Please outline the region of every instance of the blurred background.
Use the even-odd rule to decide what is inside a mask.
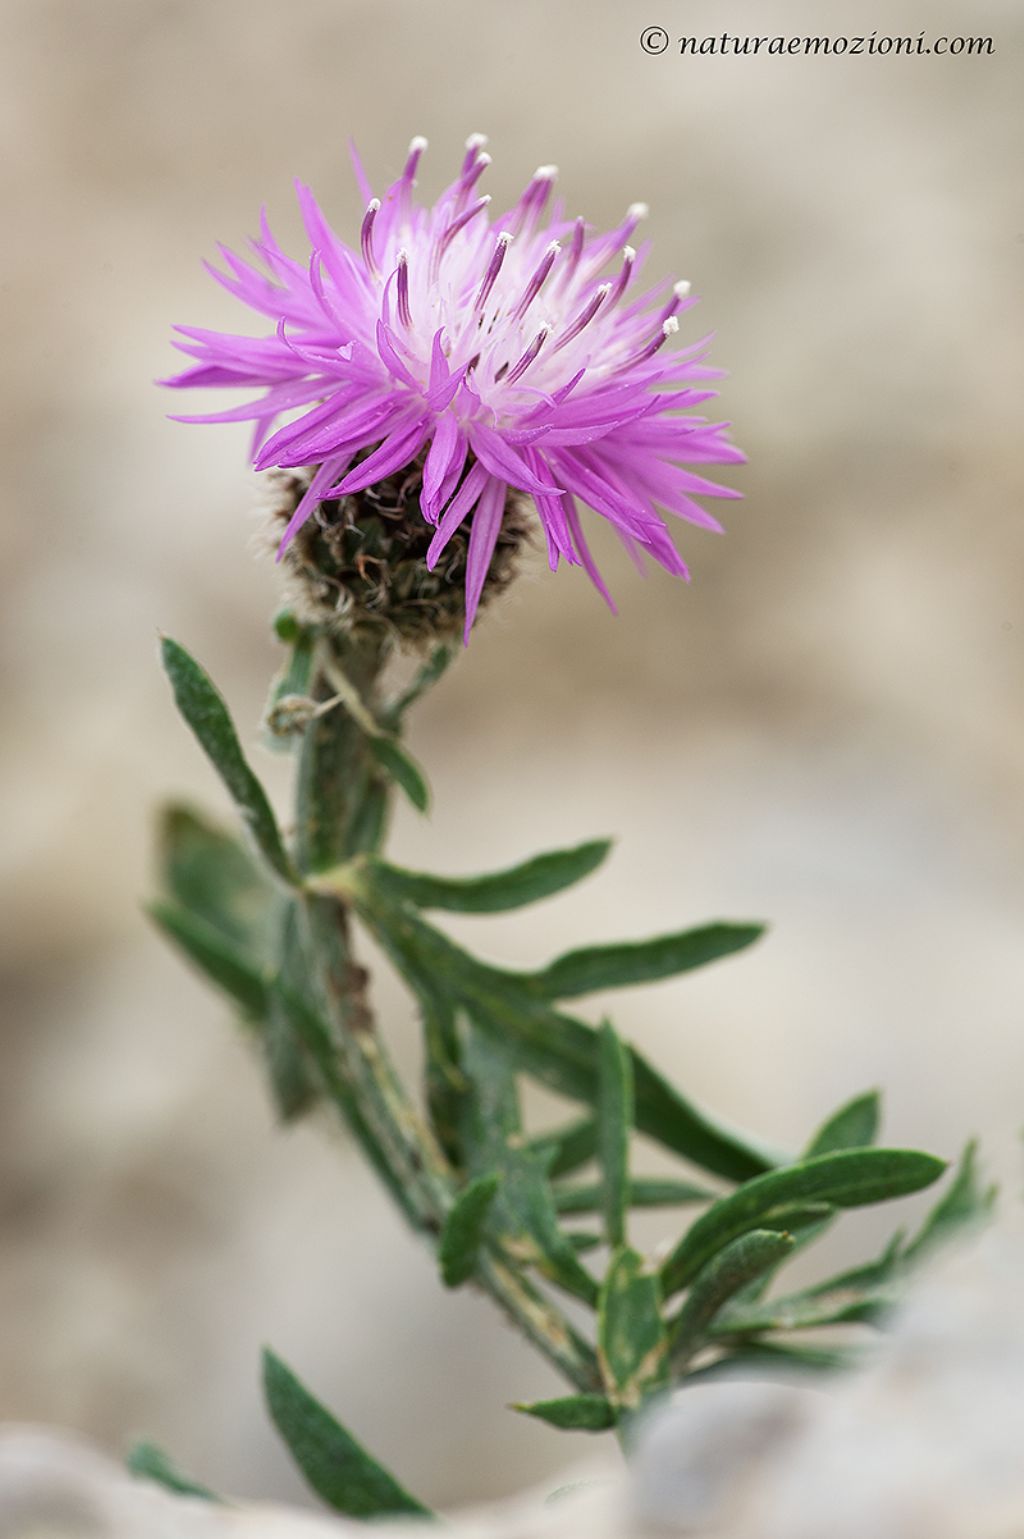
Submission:
[[[610,832],[619,842],[605,873],[533,913],[452,925],[494,959],[526,964],[583,941],[655,932],[714,917],[770,919],[771,935],[753,951],[691,978],[615,998],[618,1025],[699,1100],[775,1142],[796,1147],[838,1101],[873,1084],[886,1090],[886,1140],[953,1155],[973,1132],[1016,1201],[1024,1104],[1024,723],[1024,526],[1021,519],[1020,82],[1024,13],[1014,0],[810,6],[778,0],[593,0],[588,4],[303,0],[272,8],[229,0],[4,0],[3,478],[3,1017],[0,1068],[0,1416],[64,1423],[117,1452],[147,1434],[216,1487],[269,1498],[300,1494],[257,1399],[257,1349],[272,1344],[421,1497],[437,1504],[499,1494],[556,1469],[570,1446],[503,1407],[550,1391],[553,1381],[482,1300],[442,1294],[432,1268],[345,1144],[315,1127],[280,1133],[229,1014],[146,927],[153,811],[171,793],[224,809],[221,792],[176,717],[156,662],[157,628],[183,639],[224,687],[259,768],[283,799],[288,767],[258,747],[278,578],[257,547],[257,485],[246,465],[247,430],[179,427],[150,381],[172,369],[171,322],[245,329],[249,320],[201,271],[200,258],[253,232],[264,201],[279,237],[302,247],[290,181],[306,179],[350,240],[361,217],[344,146],[354,134],[378,186],[398,172],[412,133],[430,137],[420,189],[440,191],[470,131],[489,133],[496,204],[509,204],[537,164],[556,160],[569,209],[609,228],[632,200],[651,204],[652,273],[689,277],[703,300],[687,337],[714,327],[725,414],[749,457],[723,540],[680,525],[689,589],[658,572],[643,583],[599,529],[594,536],[622,610],[613,621],[580,573],[548,574],[539,556],[414,722],[412,742],[436,790],[430,821],[400,813],[392,850],[405,863],[456,872],[501,865],[544,847]],[[653,24],[679,32],[991,34],[992,58],[647,58],[637,37]],[[415,1035],[406,1001],[382,976],[380,1009],[408,1060]],[[840,1263],[889,1226],[887,1214],[848,1221],[829,1245]]]

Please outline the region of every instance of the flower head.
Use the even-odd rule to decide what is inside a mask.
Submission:
[[[414,201],[415,174],[426,142],[414,138],[403,172],[382,198],[374,197],[358,160],[355,171],[366,204],[357,250],[334,233],[308,187],[296,186],[311,249],[307,263],[284,255],[264,218],[249,261],[220,247],[226,270],[208,268],[219,283],[273,324],[268,334],[256,338],[179,326],[176,347],[198,361],[166,385],[260,387],[259,399],[225,411],[177,418],[185,422],[255,422],[254,466],[308,469],[309,478],[284,531],[281,552],[321,504],[362,492],[413,465],[420,467],[419,512],[433,530],[425,558],[431,571],[458,530],[469,528],[465,565],[465,635],[472,625],[508,506],[531,496],[546,540],[550,566],[581,565],[611,605],[583,531],[579,502],[609,521],[636,561],[646,552],[672,574],[689,575],[670,538],[662,510],[714,531],[720,528],[695,497],[739,495],[687,467],[744,460],[718,425],[690,411],[716,394],[706,386],[720,371],[706,367],[707,339],[683,350],[671,347],[681,314],[695,303],[686,284],[643,289],[638,282],[647,246],[631,244],[646,208],[634,204],[616,229],[599,234],[552,202],[555,167],[539,167],[513,209],[495,219],[478,183],[490,162],[480,135],[469,138],[459,175],[431,207]]]

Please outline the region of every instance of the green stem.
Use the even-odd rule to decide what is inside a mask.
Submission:
[[[506,1260],[485,1251],[480,1260],[476,1276],[481,1287],[488,1292],[527,1339],[578,1389],[585,1392],[600,1391],[602,1383],[596,1354],[587,1341],[573,1328],[564,1315]]]
[[[336,704],[313,721],[304,735],[298,775],[297,798],[296,856],[301,870],[306,874],[320,872],[361,852],[378,848],[386,826],[390,799],[388,787],[369,749],[367,738],[342,704]],[[367,711],[374,713],[376,705],[376,681],[386,656],[382,645],[344,645],[326,641],[321,645],[332,648],[332,667],[343,674]],[[321,704],[334,700],[338,693],[327,674],[319,668],[312,681],[311,696]]]
[[[377,1170],[387,1171],[387,1183],[409,1220],[420,1230],[437,1236],[454,1199],[456,1181],[445,1154],[403,1086],[380,1039],[367,998],[367,976],[354,957],[347,904],[338,897],[308,889],[302,904],[306,941],[323,1018],[331,1034],[332,1074],[340,1079],[334,1098],[344,1112],[358,1106],[361,1141]],[[378,846],[387,819],[389,791],[356,717],[364,712],[380,720],[375,681],[384,661],[382,648],[351,649],[334,642],[330,670],[322,669],[313,683],[312,696],[322,702],[336,696],[338,672],[342,670],[360,705],[354,713],[341,704],[315,719],[305,733],[298,776],[296,851],[301,870],[310,877],[352,859],[356,855]],[[476,1278],[533,1345],[579,1389],[599,1388],[596,1354],[562,1314],[504,1257],[485,1251]]]

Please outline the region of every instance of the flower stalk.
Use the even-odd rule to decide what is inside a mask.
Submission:
[[[311,698],[339,703],[312,722],[303,737],[297,779],[296,854],[305,883],[302,904],[305,947],[323,1016],[329,1028],[338,1071],[346,1087],[342,1110],[348,1119],[354,1102],[377,1169],[387,1171],[387,1184],[414,1228],[438,1238],[456,1197],[456,1177],[434,1133],[403,1086],[379,1032],[368,997],[368,977],[353,953],[349,903],[336,881],[330,891],[317,881],[318,872],[339,867],[380,846],[394,789],[381,779],[367,746],[379,728],[382,709],[378,685],[387,650],[379,646],[356,648],[335,637],[319,643]],[[579,1389],[599,1388],[595,1354],[559,1309],[502,1258],[488,1253],[480,1257],[475,1279],[538,1350]]]

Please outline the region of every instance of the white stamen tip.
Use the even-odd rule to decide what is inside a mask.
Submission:
[[[558,167],[554,165],[544,165],[537,168],[534,174],[534,179],[552,181],[558,176]]]
[[[649,207],[646,203],[638,202],[631,205],[627,211],[627,216],[631,219],[639,221],[647,218],[650,212]]]
[[[623,249],[623,258],[628,263],[632,263],[636,258],[636,249],[628,245],[627,244]]]
[[[397,260],[399,266],[408,266],[408,254],[406,249],[403,248],[398,251]]]
[[[497,240],[502,246],[506,247],[512,243],[514,236],[512,232],[503,230],[498,233]]]
[[[376,214],[381,209],[381,202],[379,198],[373,197],[368,204],[366,212]]]
[[[667,337],[678,332],[680,328],[678,319],[674,316],[669,316],[663,323],[662,328],[663,334]]]
[[[428,148],[428,141],[424,136],[416,135],[411,140],[409,146],[409,153],[423,152]]]
[[[479,205],[489,204],[492,200],[492,194],[484,194],[478,201]]]
[[[481,153],[478,157],[476,162],[477,166],[481,166],[486,169],[488,167],[492,164],[492,157],[486,153]]]
[[[472,133],[465,142],[465,147],[467,151],[480,150],[488,142],[487,135],[480,133]]]
[[[674,284],[673,289],[674,294],[680,299],[684,299],[690,294],[692,285],[688,280],[682,280]]]
[[[552,240],[549,244],[546,249],[545,255],[557,255],[561,249],[561,243],[557,240]]]
[[[611,283],[606,283],[599,286],[595,293],[595,298],[600,297],[602,301],[606,298],[611,291],[612,287]]]

